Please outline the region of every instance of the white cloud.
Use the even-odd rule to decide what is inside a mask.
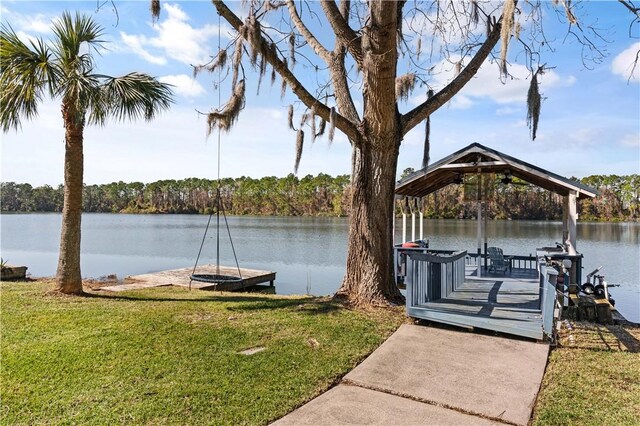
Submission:
[[[27,18],[27,20],[21,28],[22,30],[31,32],[35,32],[43,34],[49,33],[51,30],[51,19],[41,14],[40,14]]]
[[[168,15],[166,19],[162,20],[151,28],[156,33],[154,37],[147,37],[143,35],[131,35],[124,32],[120,33],[122,41],[128,46],[130,50],[151,63],[162,64],[166,63],[164,56],[183,63],[192,65],[204,63],[211,57],[213,51],[210,40],[218,34],[218,27],[210,24],[196,29],[188,23],[190,17],[176,4],[169,3],[162,6]],[[157,53],[150,53],[152,49]],[[225,37],[228,32],[224,31]]]
[[[163,76],[158,79],[159,81],[173,85],[173,90],[180,95],[189,98],[193,98],[201,95],[205,93],[205,89],[193,78],[185,74],[180,74],[178,75],[171,75]]]
[[[640,49],[640,42],[636,42],[616,56],[612,61],[611,68],[612,73],[632,82],[640,82],[640,63],[636,63]]]
[[[514,108],[509,106],[505,106],[505,107],[498,108],[496,111],[496,115],[500,116],[511,115],[518,113],[522,113],[522,110],[518,108]]]
[[[17,32],[47,34],[51,33],[52,17],[40,13],[33,15],[23,14],[15,12],[4,7],[1,7],[1,12],[3,20],[9,23],[13,28]]]
[[[628,133],[622,137],[620,141],[620,145],[625,147],[638,148],[640,147],[640,134],[636,133]]]
[[[457,109],[469,108],[474,101],[489,99],[499,104],[525,104],[531,77],[529,71],[524,65],[514,64],[509,66],[510,77],[502,81],[496,63],[485,63],[478,72],[452,100],[452,108]],[[574,84],[576,80],[575,76],[562,77],[551,69],[539,76],[540,88],[541,92],[553,87],[566,86]],[[448,62],[442,62],[436,67],[441,70],[435,76],[433,85],[436,90],[441,89],[454,78],[454,69]],[[426,99],[426,95],[422,94],[411,99],[411,102],[417,105]],[[501,108],[499,115],[511,112]],[[462,97],[466,98],[458,102],[455,98]]]
[[[450,102],[452,110],[453,109],[466,109],[470,108],[473,104],[473,101],[468,97],[462,94],[459,94],[453,98]]]
[[[467,96],[479,98],[488,98],[500,104],[521,103],[525,103],[530,81],[529,71],[525,66],[518,64],[513,64],[509,66],[509,73],[512,75],[503,83],[500,79],[499,73],[496,65],[492,64],[485,64],[478,72],[474,78],[468,83],[461,92]],[[539,78],[541,90],[561,84],[561,79],[559,75],[553,71],[548,71]]]
[[[121,41],[128,47],[130,51],[140,56],[147,61],[154,64],[161,65],[166,64],[167,60],[163,57],[159,56],[155,56],[150,53],[141,46],[149,42],[147,40],[144,36],[130,35],[120,31]]]

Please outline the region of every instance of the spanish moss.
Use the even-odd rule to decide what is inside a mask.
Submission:
[[[317,133],[316,136],[317,137],[324,135],[326,127],[326,121],[325,119],[321,119],[319,124],[319,128]]]
[[[403,101],[406,101],[414,88],[416,79],[416,75],[412,73],[408,73],[396,78],[396,98]]]
[[[334,136],[335,132],[335,121],[336,117],[335,116],[336,112],[334,107],[333,106],[330,110],[330,115],[329,126],[328,137],[329,143],[330,145],[333,141]]]
[[[295,35],[296,34],[292,33],[289,36],[288,40],[289,46],[289,51],[291,63],[292,68],[294,68],[296,63],[295,54]]]
[[[296,130],[293,124],[294,110],[294,109],[293,105],[289,105],[288,110],[288,125],[290,129],[295,131]]]
[[[296,142],[296,154],[294,170],[294,174],[296,174],[297,175],[300,162],[302,154],[304,141],[304,131],[300,128],[297,133]]]
[[[150,10],[152,15],[152,19],[154,23],[158,21],[160,16],[161,11],[161,7],[160,0],[151,0],[150,6]]]
[[[472,11],[471,18],[473,23],[477,26],[479,22],[479,9],[478,0],[471,0],[472,6]]]
[[[312,107],[310,110],[309,117],[310,121],[311,137],[312,138],[311,142],[314,143],[317,135],[316,134],[316,116],[315,109]]]
[[[228,57],[226,49],[221,49],[217,54],[213,60],[208,64],[202,65],[198,65],[193,67],[193,75],[194,79],[203,69],[211,73],[220,68],[224,68],[227,62]]]
[[[240,111],[244,108],[245,100],[245,81],[241,79],[235,87],[231,97],[225,106],[220,110],[214,111],[208,114],[207,119],[208,130],[206,135],[208,136],[212,133],[214,128],[217,127],[222,130],[229,131],[238,118]]]
[[[507,53],[511,35],[514,25],[515,0],[505,0],[503,14],[503,20],[501,30],[501,40],[500,63],[499,61],[501,74],[507,76]]]
[[[532,140],[536,139],[538,125],[541,108],[541,95],[539,91],[538,74],[543,74],[543,70],[541,67],[537,72],[532,75],[527,97],[527,119],[528,127],[530,128]]]
[[[423,169],[428,167],[430,159],[430,114],[425,121],[425,136],[423,153],[422,166]],[[430,99],[434,94],[433,89],[429,89],[427,93],[427,98]]]

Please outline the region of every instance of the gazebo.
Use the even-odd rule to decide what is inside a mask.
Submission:
[[[580,262],[574,262],[582,256],[577,252],[576,224],[577,220],[577,200],[596,197],[598,191],[582,184],[480,144],[474,143],[400,180],[395,188],[396,198],[406,206],[421,206],[423,198],[447,185],[464,183],[465,176],[476,176],[477,192],[477,231],[478,252],[473,254],[460,251],[432,250],[421,248],[403,250],[401,260],[396,245],[396,259],[402,263],[407,280],[407,309],[411,316],[457,325],[485,328],[540,339],[548,335],[555,302],[555,272],[548,264],[551,254],[573,260],[571,275],[572,281],[580,280]],[[502,173],[504,183],[516,178],[563,196],[562,247],[540,247],[535,257],[529,260],[529,266],[507,276],[497,277],[482,267],[482,242],[484,238],[484,256],[486,268],[487,242],[483,214],[482,176],[488,176]],[[416,239],[415,213],[419,213],[419,238],[423,240],[422,210],[413,208],[412,212],[411,231],[412,239]],[[407,209],[403,209],[403,243],[407,241],[406,224]],[[531,285],[539,290],[532,293],[522,289]],[[525,294],[535,294],[537,298],[521,297]],[[476,263],[473,268],[468,264],[471,257]],[[544,317],[545,309],[551,313]],[[464,299],[472,296],[473,301]]]
[[[525,181],[563,196],[563,231],[562,240],[566,247],[569,254],[576,254],[576,245],[577,199],[592,198],[598,194],[596,190],[573,180],[564,177],[498,151],[477,143],[472,144],[436,162],[424,169],[417,171],[402,179],[396,185],[396,199],[402,199],[410,204],[417,202],[420,206],[422,198],[448,185],[461,182],[465,174],[493,174],[500,173],[506,176],[519,178]],[[478,205],[479,240],[484,236],[481,224],[482,218],[481,201]],[[411,233],[415,235],[415,229]]]

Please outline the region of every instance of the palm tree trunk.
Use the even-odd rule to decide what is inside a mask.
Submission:
[[[63,103],[62,111],[65,127],[64,195],[64,204],[62,216],[62,227],[57,276],[57,286],[56,290],[66,294],[83,294],[80,264],[81,224],[83,177],[83,128],[84,124],[73,106]]]

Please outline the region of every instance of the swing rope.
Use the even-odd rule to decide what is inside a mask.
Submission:
[[[192,281],[220,284],[221,283],[242,282],[242,288],[244,288],[244,280],[243,280],[231,234],[220,192],[221,182],[220,172],[221,168],[221,130],[218,125],[217,134],[217,177],[216,200],[216,268],[215,274],[195,274],[200,259],[208,231],[214,212],[210,212],[207,224],[194,266],[190,277],[189,286],[189,290],[191,290]],[[221,210],[223,216],[234,258],[238,275],[237,277],[220,274],[220,214]],[[219,66],[217,87],[218,91],[218,109],[221,109],[221,93],[220,89],[221,81],[221,67]],[[221,16],[218,12],[218,52],[221,52]]]

